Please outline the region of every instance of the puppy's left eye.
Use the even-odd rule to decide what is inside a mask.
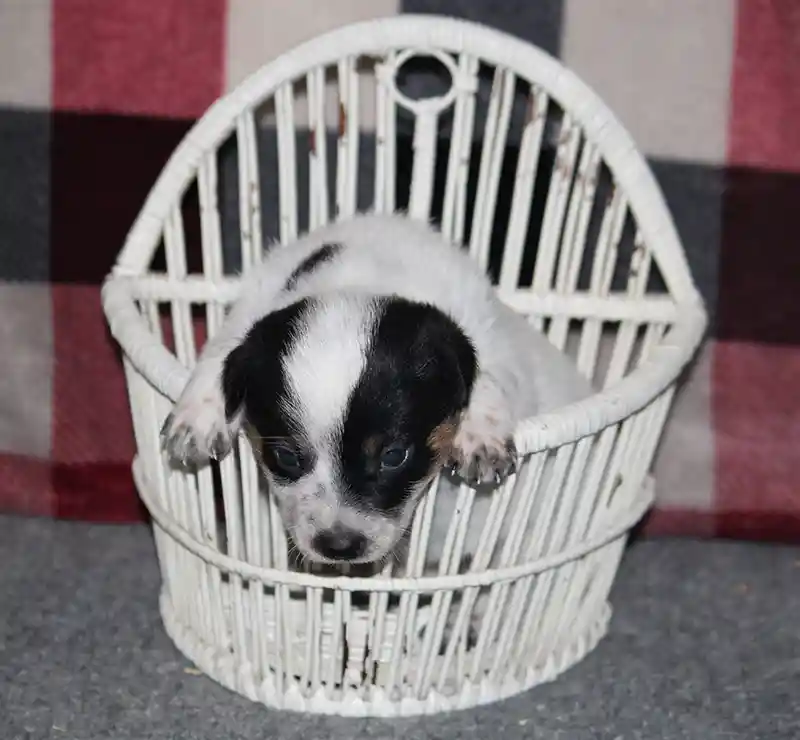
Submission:
[[[392,446],[387,448],[381,453],[380,460],[380,465],[381,471],[392,471],[400,469],[409,459],[411,448],[407,448],[398,446]]]

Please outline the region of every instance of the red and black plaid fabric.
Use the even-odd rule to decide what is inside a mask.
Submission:
[[[497,3],[490,0],[350,0],[334,3],[299,0],[11,0],[0,7],[0,511],[105,521],[137,520],[143,516],[129,472],[134,447],[118,350],[108,336],[98,291],[148,190],[173,148],[205,107],[249,73],[293,44],[327,29],[361,18],[415,12],[463,16],[514,33],[550,51],[578,72],[611,105],[647,155],[673,209],[696,279],[712,314],[711,336],[679,395],[657,463],[659,503],[648,524],[649,532],[779,539],[800,538],[800,496],[795,452],[800,446],[800,229],[796,215],[800,195],[800,5],[794,0],[716,0],[712,3],[554,0]]]

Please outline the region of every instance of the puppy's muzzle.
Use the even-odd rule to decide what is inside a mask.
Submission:
[[[365,553],[368,544],[367,539],[364,535],[356,531],[341,527],[337,527],[322,531],[315,535],[312,541],[312,547],[322,556],[330,560],[343,561],[351,561],[360,557]]]

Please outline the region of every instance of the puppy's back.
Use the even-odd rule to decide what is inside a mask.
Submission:
[[[298,243],[298,259],[332,246],[336,247],[335,257],[319,265],[319,269],[309,273],[303,283],[298,283],[298,290],[313,292],[324,290],[371,292],[384,295],[397,295],[408,299],[432,304],[462,320],[465,306],[470,305],[470,298],[484,302],[492,297],[490,286],[478,269],[464,252],[446,241],[442,235],[429,225],[401,215],[384,215],[366,214],[325,226],[302,238]]]

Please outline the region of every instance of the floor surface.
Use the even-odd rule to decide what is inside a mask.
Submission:
[[[331,719],[271,711],[228,692],[205,677],[194,674],[163,632],[156,606],[159,579],[152,540],[145,526],[102,526],[0,517],[0,737],[4,740],[55,738],[62,740],[137,739],[160,740],[280,738],[284,740],[355,740],[361,738],[513,740],[795,740],[800,737],[800,548],[716,542],[657,541],[635,544],[626,556],[613,597],[615,613],[610,634],[586,660],[553,683],[494,706],[434,718],[393,721]]]

